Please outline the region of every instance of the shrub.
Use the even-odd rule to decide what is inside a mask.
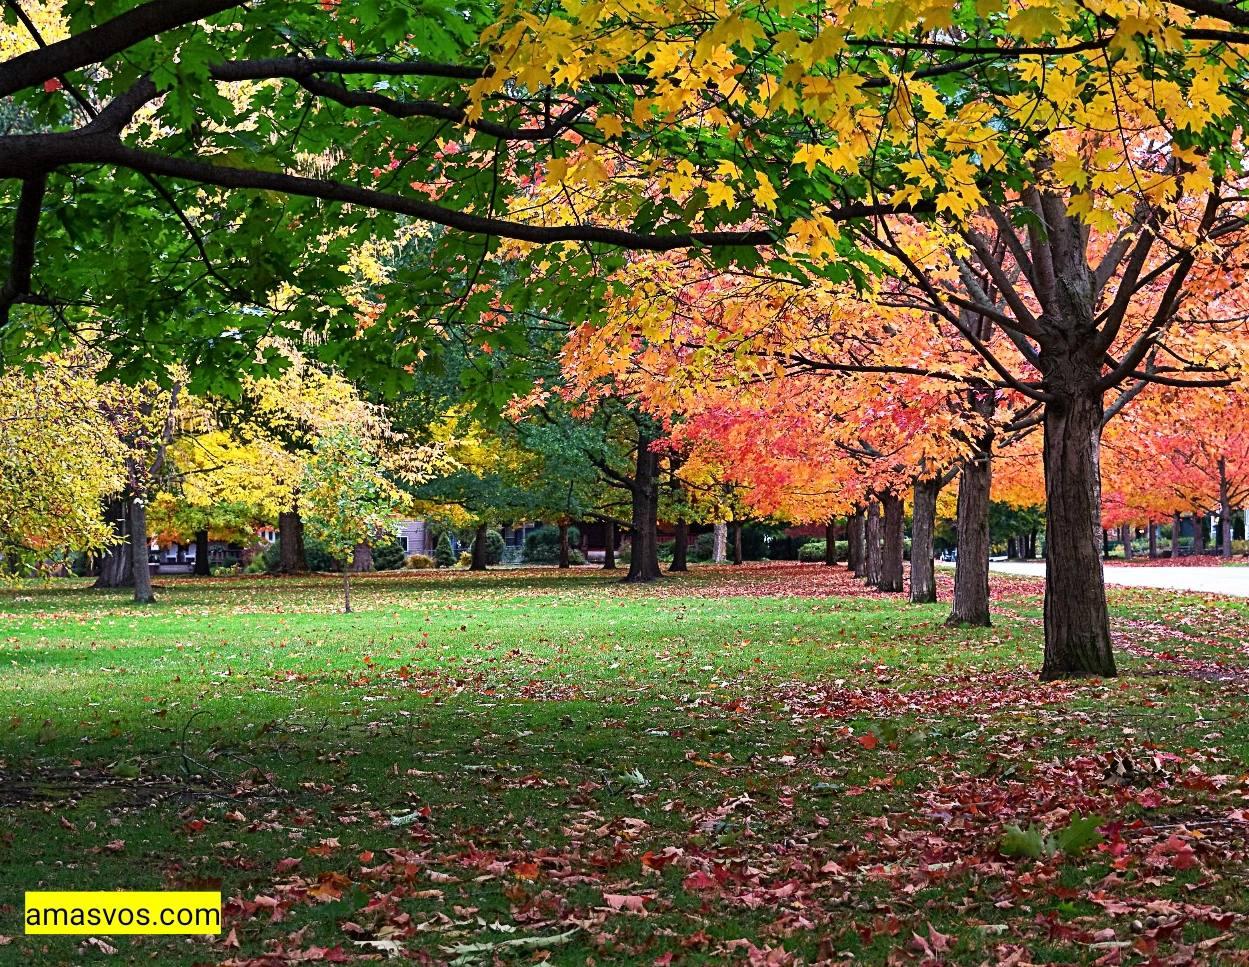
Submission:
[[[341,570],[341,564],[330,555],[323,544],[315,538],[305,537],[304,545],[306,562],[309,570],[315,572],[319,571],[336,572]],[[277,574],[280,569],[281,552],[280,539],[267,547],[262,555],[266,571]]]
[[[458,567],[467,568],[472,564],[472,555],[470,551],[462,551],[459,555],[458,559],[456,563]]]
[[[486,538],[486,554],[487,564],[491,566],[501,564],[506,545],[502,535],[499,531],[491,529],[487,531]]]
[[[766,557],[771,560],[804,560],[800,555],[800,550],[814,539],[807,537],[793,537],[782,534],[769,539],[766,544]],[[820,546],[824,547],[822,541]]]
[[[708,562],[712,560],[714,555],[714,533],[705,533],[697,536],[695,543],[690,555],[694,561],[704,562]]]
[[[407,557],[404,562],[405,569],[414,570],[421,570],[435,568],[435,561],[429,556],[422,554],[412,554]]]
[[[242,572],[238,565],[223,565],[213,567],[209,570],[212,577],[228,577],[237,575]]]
[[[258,554],[252,558],[244,569],[244,573],[249,574],[253,574],[264,573],[267,569],[266,563],[263,555]]]
[[[570,548],[569,561],[571,565],[582,565],[586,563],[585,555],[577,548]]]
[[[657,550],[658,557],[661,561],[668,562],[672,560],[674,553],[675,541],[664,541],[659,543]]]
[[[456,562],[456,558],[450,540],[448,533],[444,532],[439,539],[435,551],[434,560],[437,567],[441,568],[452,567]]]
[[[802,544],[798,549],[797,554],[797,559],[801,562],[821,562],[825,559],[826,551],[826,541],[819,541],[818,540]]]
[[[405,553],[403,548],[397,540],[382,540],[372,548],[373,555],[374,569],[380,571],[398,570],[404,565]]]
[[[559,527],[547,525],[537,529],[526,536],[524,548],[524,559],[527,563],[542,564],[554,564],[559,562]],[[570,563],[571,561],[571,551],[581,541],[578,528],[570,526],[568,530],[568,540],[570,547]]]

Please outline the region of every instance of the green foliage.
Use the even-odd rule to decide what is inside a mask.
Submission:
[[[800,556],[800,550],[814,540],[809,537],[793,537],[783,534],[770,538],[767,544],[767,558],[771,560],[807,560]],[[823,547],[822,540],[819,546]]]
[[[705,533],[697,536],[693,547],[690,556],[692,560],[702,562],[708,562],[712,561],[714,554],[714,533]]]
[[[1103,838],[1097,828],[1106,822],[1104,817],[1096,815],[1082,816],[1078,813],[1074,813],[1069,825],[1055,835],[1055,842],[1059,850],[1070,857],[1102,842]]]
[[[504,539],[500,532],[492,529],[486,532],[486,563],[491,566],[501,564],[506,546]]]
[[[1009,857],[1039,859],[1051,857],[1060,852],[1069,857],[1074,856],[1103,841],[1098,827],[1106,821],[1104,817],[1095,815],[1083,816],[1075,811],[1069,824],[1052,835],[1046,835],[1043,830],[1031,823],[1026,830],[1016,825],[1007,825],[999,848],[1002,854]]]
[[[406,557],[404,563],[405,569],[412,570],[420,570],[431,569],[435,567],[435,561],[430,557],[423,554],[413,554]]]
[[[456,558],[448,532],[444,531],[437,542],[434,557],[434,563],[439,568],[447,568],[453,566],[456,562]]]
[[[380,540],[372,548],[374,569],[380,571],[398,570],[404,566],[405,552],[397,540]]]
[[[524,559],[526,563],[539,564],[558,564],[560,543],[559,527],[546,525],[526,535],[524,547]],[[574,526],[568,526],[568,542],[571,549],[575,549],[581,539],[579,530]]]
[[[1014,824],[1007,824],[999,848],[1001,853],[1006,857],[1039,859],[1053,854],[1054,847],[1052,839],[1044,836],[1042,831],[1034,824],[1030,824],[1026,830]]]
[[[341,570],[342,564],[328,550],[323,542],[313,537],[305,536],[304,543],[306,564],[311,572],[325,572]],[[281,538],[266,547],[261,557],[264,571],[275,574],[280,571],[281,555]]]
[[[797,552],[797,559],[801,562],[811,563],[814,562],[821,562],[825,560],[827,543],[821,540],[819,541],[812,541],[805,543],[798,547]]]

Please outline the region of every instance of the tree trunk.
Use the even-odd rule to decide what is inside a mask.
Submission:
[[[471,554],[470,571],[487,571],[487,542],[488,524],[480,523],[476,529]]]
[[[990,540],[989,533],[989,511],[992,465],[992,436],[983,439],[981,453],[967,460],[963,465],[960,476],[956,516],[957,555],[952,609],[946,623],[951,626],[990,627],[989,574]]]
[[[902,498],[893,492],[886,492],[882,497],[884,515],[883,520],[883,548],[881,566],[880,590],[888,592],[899,592],[903,591],[904,557],[904,507]]]
[[[614,520],[609,520],[605,522],[605,544],[603,570],[616,570],[615,552],[616,534],[616,525]]]
[[[1170,547],[1170,555],[1172,560],[1178,559],[1180,555],[1180,535],[1182,524],[1182,519],[1180,513],[1176,512],[1172,516],[1172,525]]]
[[[1037,541],[1038,533],[1035,528],[1029,533],[1028,558],[1034,560],[1037,556]]]
[[[342,572],[344,593],[344,613],[352,613],[350,594],[350,568],[344,567]]]
[[[1232,555],[1232,527],[1233,523],[1225,456],[1221,456],[1218,461],[1220,490],[1219,494],[1220,504],[1220,532],[1221,556],[1225,559],[1230,559]]]
[[[718,564],[724,564],[727,556],[727,523],[722,521],[714,523],[713,532],[713,563]]]
[[[934,538],[936,507],[940,486],[938,479],[916,481],[914,485],[910,582],[910,600],[914,603],[932,603],[937,601],[935,581],[934,558]]]
[[[194,574],[200,576],[209,576],[211,572],[210,566],[209,533],[205,528],[194,532],[196,555],[194,567]]]
[[[1148,528],[1148,555],[1150,559],[1156,559],[1158,556],[1158,526],[1156,522],[1150,521],[1147,526]]]
[[[1119,537],[1124,556],[1125,561],[1131,560],[1133,555],[1133,550],[1132,545],[1134,528],[1129,524],[1125,523],[1120,526]]]
[[[1079,677],[1109,677],[1117,674],[1111,646],[1107,605],[1097,537],[1100,527],[1100,440],[1103,412],[1101,394],[1090,388],[1096,383],[1098,367],[1089,366],[1089,373],[1068,382],[1075,387],[1045,405],[1043,454],[1047,505],[1047,575],[1044,606],[1045,630],[1045,654],[1041,677],[1045,680]],[[1070,359],[1057,361],[1070,369]]]
[[[111,525],[114,533],[121,541],[107,547],[101,554],[99,560],[99,573],[93,586],[97,588],[107,588],[128,587],[133,585],[133,554],[130,542],[130,501],[126,496],[120,495],[109,499],[104,509],[104,517]]]
[[[561,521],[559,524],[559,554],[558,567],[561,569],[570,569],[570,565],[569,525],[567,521]]]
[[[862,510],[857,510],[848,517],[848,552],[847,561],[848,567],[856,577],[862,578],[865,574],[866,563],[865,558],[865,518]]]
[[[351,570],[356,573],[371,572],[374,568],[373,555],[371,546],[364,543],[360,543],[354,546],[351,565]]]
[[[866,583],[873,587],[879,587],[882,579],[881,532],[881,510],[879,502],[873,498],[868,503],[865,519],[865,573]]]
[[[658,559],[657,520],[658,512],[658,456],[650,450],[654,438],[647,430],[639,429],[633,492],[632,517],[632,541],[629,572],[623,580],[628,583],[649,583],[662,577]]]
[[[742,522],[739,520],[734,520],[732,527],[733,546],[732,561],[733,565],[741,565],[743,562],[742,531]]]
[[[688,572],[687,562],[689,526],[685,520],[677,520],[675,527],[672,561],[669,568],[669,572]]]
[[[1207,547],[1205,529],[1205,515],[1200,512],[1193,512],[1194,546],[1194,553],[1198,555],[1204,555]]]
[[[826,522],[825,529],[825,537],[826,545],[824,563],[827,566],[834,566],[837,560],[836,539],[836,524],[835,519],[831,518]]]
[[[1007,538],[1007,555],[1008,559],[1013,560],[1018,559],[1020,556],[1018,549],[1017,540],[1016,536],[1012,535]]]
[[[279,571],[284,574],[302,573],[308,570],[304,540],[304,530],[301,516],[297,508],[279,513],[278,525],[280,538],[280,556]]]
[[[133,600],[140,604],[150,604],[155,601],[151,581],[151,572],[149,566],[149,545],[147,537],[146,516],[146,507],[141,497],[134,497],[130,503],[130,515],[132,563],[134,590]]]

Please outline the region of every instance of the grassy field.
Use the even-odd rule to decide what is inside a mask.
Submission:
[[[0,964],[273,964],[356,961],[637,963],[940,962],[1249,963],[1249,749],[1247,604],[1133,589],[1111,592],[1123,677],[1109,682],[1039,685],[1040,605],[1037,582],[1003,580],[995,586],[995,627],[976,631],[944,629],[945,605],[919,607],[863,591],[838,567],[779,565],[700,570],[651,588],[629,588],[592,569],[360,578],[345,616],[336,579],[165,579],[150,609],[68,582],[0,591]],[[216,939],[23,937],[22,892],[32,889],[219,889],[227,899],[225,931]]]

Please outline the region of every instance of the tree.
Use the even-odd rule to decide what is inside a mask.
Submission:
[[[351,613],[350,590],[350,562],[357,546],[367,543],[388,533],[396,514],[403,503],[404,497],[381,471],[379,460],[360,437],[345,429],[339,429],[319,439],[304,467],[301,491],[306,511],[306,525],[310,534],[320,540],[342,564],[345,613]]]

